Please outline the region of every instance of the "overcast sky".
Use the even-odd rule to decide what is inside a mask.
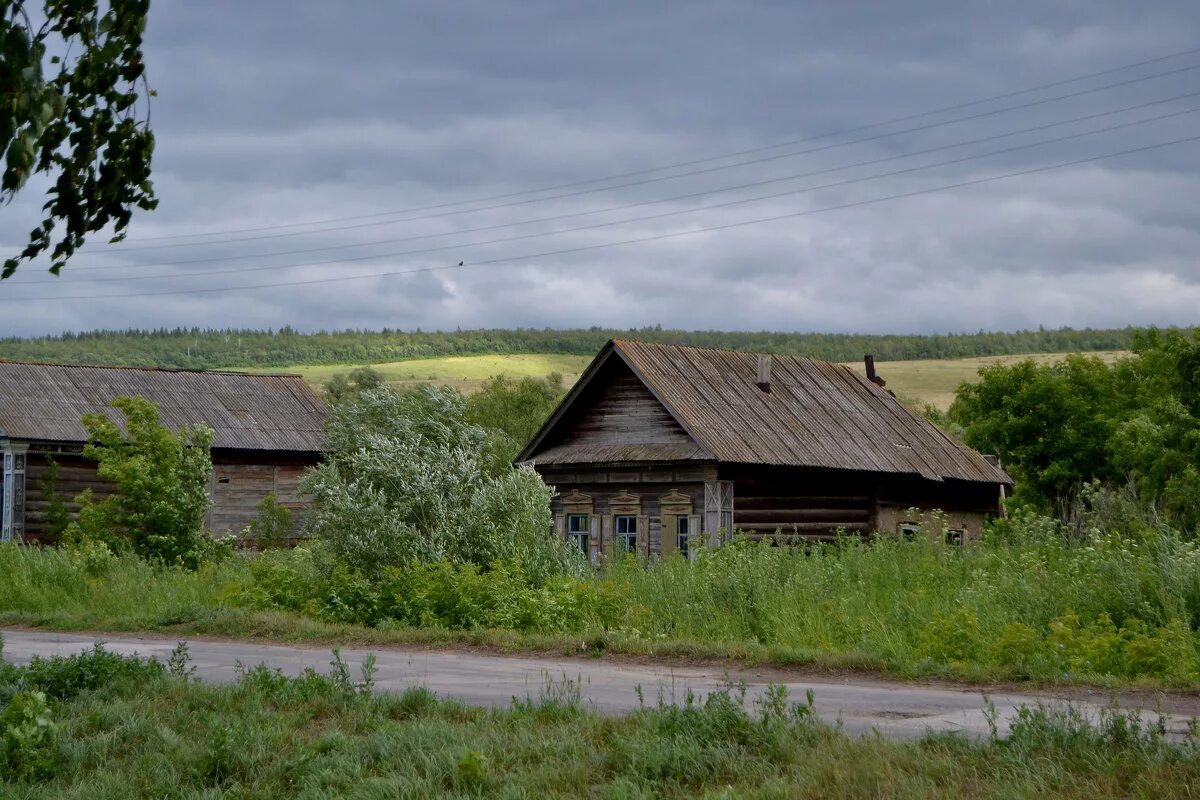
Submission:
[[[207,326],[329,328],[664,326],[698,329],[900,332],[1198,323],[1200,301],[1200,140],[996,180],[985,179],[1199,136],[1200,86],[1200,53],[1162,59],[1200,45],[1200,3],[1019,0],[876,3],[818,2],[367,2],[154,0],[147,37],[160,208],[136,217],[124,246],[93,241],[55,280],[30,265],[0,287],[0,334],[36,334],[104,327]],[[15,251],[44,199],[36,185],[0,212],[0,243]],[[986,103],[964,104],[1107,70],[1112,72]]]

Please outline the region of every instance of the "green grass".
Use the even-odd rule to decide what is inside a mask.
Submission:
[[[936,677],[975,682],[1002,680],[1052,684],[1194,688],[1200,685],[1200,548],[1166,537],[1136,541],[1108,535],[1082,547],[1046,537],[1030,544],[989,543],[964,550],[921,542],[886,541],[825,547],[811,552],[765,546],[729,546],[704,553],[696,564],[676,557],[647,565],[624,561],[595,576],[526,589],[504,570],[468,575],[449,568],[413,568],[375,586],[303,550],[204,566],[198,573],[153,567],[131,558],[101,557],[95,552],[0,547],[0,622],[68,630],[153,631],[319,642],[450,644],[570,654],[585,640],[592,654],[607,652],[667,658],[703,658],[872,671],[906,679]]]
[[[335,662],[328,677],[312,672],[294,679],[252,667],[232,686],[208,686],[186,680],[187,663],[178,661],[173,672],[98,653],[41,662],[28,669],[0,668],[0,710],[15,687],[47,693],[50,733],[23,735],[8,764],[38,766],[20,779],[5,781],[0,761],[0,794],[8,800],[162,798],[555,798],[1047,798],[1178,797],[1200,782],[1200,752],[1193,741],[1170,742],[1155,728],[1113,711],[1093,726],[1066,707],[1027,709],[1008,733],[973,742],[950,734],[912,742],[849,736],[815,719],[810,706],[777,690],[751,708],[735,686],[717,692],[704,701],[649,705],[623,718],[604,717],[581,708],[578,687],[566,680],[500,710],[469,708],[417,688],[398,695],[380,695]]]
[[[488,378],[502,375],[515,378],[530,377],[543,377],[555,372],[562,374],[567,386],[573,384],[590,361],[591,357],[559,354],[522,354],[507,355],[452,356],[370,364],[372,368],[382,373],[388,382],[400,386],[427,383],[453,386],[467,393],[475,390]],[[312,385],[321,387],[337,374],[347,372],[361,365],[353,364],[332,365],[296,365],[269,370],[273,372],[288,372],[301,374]]]

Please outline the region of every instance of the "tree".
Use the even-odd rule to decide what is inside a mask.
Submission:
[[[99,540],[118,549],[131,549],[141,557],[195,569],[205,553],[204,518],[211,503],[207,488],[212,471],[211,450],[214,432],[204,425],[175,433],[161,423],[156,405],[141,397],[116,397],[111,406],[123,412],[126,432],[103,414],[87,414],[81,419],[90,436],[83,455],[98,462],[98,477],[115,485],[115,493],[98,501],[88,489],[76,499],[81,505],[78,521],[67,531],[67,538]]]
[[[494,431],[500,436],[498,458],[507,465],[533,437],[562,399],[564,391],[561,373],[553,373],[546,378],[524,378],[518,381],[506,376],[500,376],[489,379],[478,392],[468,398],[468,421]]]
[[[533,470],[508,467],[494,472],[488,468],[495,445],[491,433],[467,421],[466,402],[455,389],[423,386],[407,393],[385,388],[366,391],[354,402],[333,407],[324,462],[306,475],[300,488],[314,497],[309,519],[312,529],[346,565],[370,578],[378,577],[386,567],[444,560],[457,564],[470,563],[485,569],[498,559],[519,563],[532,581],[580,567],[578,556],[553,534],[550,515],[551,491]]]
[[[355,369],[348,373],[337,373],[329,380],[324,389],[324,396],[327,403],[332,406],[354,401],[365,391],[378,388],[385,385],[383,374],[369,366],[364,366]]]
[[[1038,364],[1030,360],[1011,365],[998,365],[981,370],[978,384],[960,386],[948,417],[961,428],[968,445],[1000,454],[1016,481],[1015,499],[1046,511],[1064,510],[1064,501],[1072,499],[1083,484],[1096,479],[1110,485],[1132,482],[1144,506],[1162,514],[1186,531],[1200,529],[1200,333],[1141,331],[1134,337],[1133,356],[1109,365],[1096,358],[1072,356],[1057,364]]]
[[[157,205],[149,175],[155,139],[150,129],[142,40],[150,0],[45,0],[38,23],[31,17],[28,0],[0,0],[0,103],[0,152],[5,162],[0,184],[0,202],[10,202],[34,174],[45,173],[51,180],[43,221],[31,233],[28,245],[17,255],[5,260],[0,277],[9,278],[21,263],[50,250],[50,271],[56,275],[89,235],[112,225],[114,242],[123,239],[134,209],[151,210]],[[145,97],[144,118],[139,112],[139,99]]]

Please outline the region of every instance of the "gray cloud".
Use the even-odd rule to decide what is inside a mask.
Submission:
[[[533,2],[186,3],[156,2],[147,39],[156,99],[158,212],[137,217],[128,245],[86,249],[56,281],[29,267],[0,289],[0,334],[35,334],[82,328],[174,325],[336,327],[615,326],[919,332],[1054,325],[1193,324],[1200,295],[1200,150],[1194,143],[990,183],[828,212],[824,209],[1200,134],[1200,114],[902,175],[818,189],[820,185],[987,152],[1200,105],[1199,97],[1010,138],[838,171],[855,162],[886,158],[1200,90],[1200,69],[1021,110],[718,172],[464,214],[430,216],[449,207],[349,222],[382,224],[319,232],[325,225],[262,232],[296,235],[236,242],[150,238],[285,225],[451,203],[582,181],[842,130],[1184,50],[1198,40],[1200,9],[1188,2],[990,3],[585,3]],[[38,217],[39,189],[33,187],[0,214],[0,241],[14,248]],[[1011,105],[1199,63],[1199,54],[1015,98]],[[259,289],[237,287],[389,273],[411,274]],[[722,188],[822,170],[827,174],[734,191]],[[711,204],[797,189],[815,190],[717,209]],[[949,114],[860,133],[858,137],[952,119]],[[188,287],[228,291],[141,297],[126,296]],[[339,261],[441,246],[440,251]],[[562,229],[623,220],[624,224],[570,232]],[[526,224],[529,219],[579,213],[572,219]],[[412,273],[464,260],[467,268]],[[680,236],[674,234],[722,224],[735,227]],[[739,226],[738,222],[787,215],[776,222]],[[555,234],[501,243],[492,240],[537,233]],[[595,246],[662,235],[638,245]],[[651,203],[700,191],[705,197]]]

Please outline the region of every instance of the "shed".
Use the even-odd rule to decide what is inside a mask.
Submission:
[[[995,461],[978,453],[905,406],[879,384],[844,366],[808,358],[612,339],[601,350],[566,397],[516,460],[533,466],[556,491],[552,507],[557,530],[593,557],[618,549],[653,555],[687,549],[699,539],[715,544],[737,532],[784,542],[833,537],[834,533],[911,532],[929,513],[941,512],[947,537],[958,542],[979,536],[986,515],[998,513],[1011,479]]]
[[[322,401],[299,375],[64,365],[0,361],[0,447],[3,451],[3,519],[0,540],[42,540],[45,512],[51,499],[46,494],[46,470],[52,459],[59,467],[55,490],[73,514],[78,508],[73,499],[86,488],[100,495],[114,488],[97,477],[95,464],[81,455],[88,436],[80,420],[86,413],[102,413],[120,424],[122,415],[109,404],[119,396],[142,396],[157,405],[162,422],[174,430],[203,423],[215,430],[212,454],[214,469],[210,486],[212,505],[206,524],[211,533],[238,532],[255,517],[257,503],[273,492],[282,504],[297,510],[305,503],[297,488],[302,471],[319,461],[328,411]]]

